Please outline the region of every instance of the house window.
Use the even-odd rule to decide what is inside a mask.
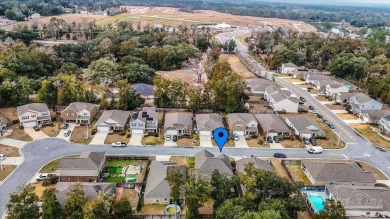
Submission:
[[[144,125],[142,123],[138,123],[139,127],[140,126]]]
[[[240,124],[236,124],[236,127],[242,127],[242,125]]]
[[[31,118],[36,118],[36,115],[31,115]]]
[[[43,112],[42,115],[43,116],[47,116],[49,114],[47,112]]]
[[[184,133],[189,133],[189,130],[188,129],[184,129],[183,132]]]
[[[81,115],[86,116],[88,116],[88,114],[89,113],[85,112]]]
[[[67,116],[73,116],[73,113],[67,113]]]
[[[132,126],[136,126],[138,124],[136,123],[132,123]]]
[[[29,119],[29,116],[25,116],[21,117],[22,119],[23,120]]]
[[[251,127],[256,127],[256,125],[254,124],[252,124]]]

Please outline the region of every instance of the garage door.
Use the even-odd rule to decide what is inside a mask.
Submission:
[[[131,133],[136,134],[143,134],[143,130],[141,129],[133,129],[132,128]]]
[[[277,136],[277,133],[269,132],[267,136],[273,137]]]
[[[212,135],[211,134],[211,132],[209,131],[201,131],[200,130],[199,135],[208,136]]]
[[[97,126],[97,131],[109,131],[109,127],[107,126]]]
[[[178,131],[177,133],[177,130],[167,130],[165,134],[168,135],[177,135]]]
[[[25,122],[24,124],[23,122],[23,127],[31,127],[36,126],[36,122]]]
[[[239,136],[244,136],[244,131],[233,131],[233,134],[237,134]]]

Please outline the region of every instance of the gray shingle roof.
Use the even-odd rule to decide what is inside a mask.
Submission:
[[[123,127],[125,126],[128,119],[130,115],[128,111],[114,110],[105,110],[99,118],[96,124],[97,125],[108,125],[117,124]]]
[[[240,120],[246,123],[247,124],[251,122],[251,121],[255,121],[257,124],[257,121],[253,114],[247,113],[229,113],[227,119],[229,124],[232,124]]]
[[[355,97],[353,98],[359,103],[363,103],[367,102],[374,99],[372,99],[372,98],[367,95],[363,93],[358,93],[354,95],[351,97]]]
[[[218,128],[220,127],[224,127],[223,121],[221,115],[214,113],[210,113],[212,114],[196,114],[196,122],[197,130],[202,131],[213,131]]]
[[[154,94],[154,90],[153,85],[146,84],[142,83],[138,83],[136,84],[132,84],[132,88],[138,93],[141,95],[146,96],[153,96]]]
[[[385,120],[390,121],[390,115],[383,117]]]
[[[311,81],[316,80],[332,80],[329,76],[321,75],[309,75],[307,76],[309,81],[310,79]]]
[[[114,183],[105,183],[81,182],[83,183],[75,182],[58,182],[55,187],[56,187],[57,191],[56,196],[59,202],[63,207],[65,203],[67,199],[67,198],[66,194],[71,191],[72,187],[73,186],[79,184],[81,185],[85,193],[87,198],[91,201],[97,199],[100,193],[104,193],[109,196],[114,198],[116,189],[116,184]]]
[[[376,180],[374,176],[371,172],[364,171],[355,163],[332,163],[324,162],[306,161],[302,161],[302,163],[307,169],[315,180],[326,181],[345,182],[349,182],[374,183]]]
[[[274,171],[274,170],[270,162],[265,161],[255,157],[250,157],[252,158],[244,158],[236,161],[236,168],[238,173],[240,174],[245,172],[244,170],[246,165],[250,163],[253,163],[255,168],[262,170],[269,171]]]
[[[152,161],[149,172],[148,178],[146,184],[145,192],[144,196],[147,197],[164,197],[169,198],[170,196],[170,187],[168,182],[166,179],[169,173],[175,169],[179,169],[184,175],[185,177],[186,167],[183,165],[177,165],[176,163],[163,161]]]
[[[165,114],[164,125],[164,129],[169,129],[167,128],[173,127],[179,129],[183,129],[183,127],[188,127],[186,128],[192,130],[192,113],[175,112],[173,113],[167,113]]]
[[[246,80],[247,86],[248,87],[250,87],[252,92],[265,92],[266,87],[270,86],[270,85],[274,84],[274,83],[265,79],[259,78],[251,78]]]
[[[290,62],[282,64],[285,66],[283,67],[292,67],[297,68],[297,67],[294,63]]]
[[[49,111],[49,109],[46,103],[31,103],[29,104],[28,104],[20,106],[17,107],[17,111],[18,115],[21,115],[30,110],[38,112],[45,112]]]
[[[79,112],[85,109],[86,110],[90,112],[95,108],[98,108],[99,110],[100,106],[99,105],[90,103],[82,102],[73,102],[65,108],[65,110],[70,109],[76,112]]]
[[[143,115],[148,115],[148,118],[153,118],[153,120],[158,121],[159,117],[159,115],[156,111],[150,110],[143,110],[138,113],[137,119],[145,122],[146,121],[146,117],[143,117]],[[142,113],[147,113],[145,114]]]
[[[365,186],[358,186],[336,185],[330,185],[326,186],[331,193],[336,199],[338,201],[340,201],[346,210],[361,210],[362,212],[371,211],[390,211],[390,189],[385,188],[381,187]],[[360,204],[356,204],[356,197],[358,196],[362,197]]]
[[[65,158],[60,159],[59,169],[95,169],[99,168],[100,163],[104,160],[105,156],[105,152],[90,152],[86,151],[88,152],[83,152],[79,157]]]
[[[213,154],[206,150],[202,150],[195,155],[195,168],[197,171],[197,173],[208,177],[212,177],[211,176],[214,170],[218,170],[220,174],[226,174],[230,176],[233,175],[232,169],[229,157],[224,154],[221,154],[215,158]]]
[[[382,117],[384,117],[388,115],[390,115],[390,111],[388,110],[362,110],[361,113],[364,117],[365,116],[369,117],[371,121],[375,123],[379,121]]]
[[[278,89],[274,86],[269,86],[265,88],[265,91],[269,94],[271,95],[272,94],[278,91]]]
[[[304,116],[290,116],[285,119],[288,119],[291,123],[299,132],[308,131],[319,132],[324,133],[324,131],[312,120],[311,119]]]
[[[290,132],[290,130],[288,127],[278,115],[274,114],[255,114],[254,116],[258,121],[264,132],[268,131],[269,130],[275,130],[279,132]]]

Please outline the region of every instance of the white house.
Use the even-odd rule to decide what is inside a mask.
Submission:
[[[293,74],[298,70],[298,66],[297,66],[294,64],[290,62],[288,63],[283,63],[281,67],[281,72],[285,74]]]
[[[320,137],[325,136],[325,133],[315,122],[308,118],[304,116],[290,116],[286,118],[286,123],[294,132],[298,137],[302,138],[307,137],[305,138]]]
[[[269,103],[273,110],[279,112],[296,113],[298,112],[299,100],[297,97],[292,96],[292,93],[286,90],[280,90],[270,96]]]
[[[333,83],[331,83],[326,85],[325,90],[327,96],[332,96],[334,94],[345,92],[349,92],[351,86],[348,84],[344,84],[337,82]]]
[[[150,132],[158,132],[158,124],[159,114],[152,108],[148,109],[147,107],[140,112],[135,112],[130,120],[130,132],[133,133],[142,133],[146,134]]]
[[[51,123],[51,120],[50,111],[46,103],[30,103],[32,104],[28,104],[17,107],[17,111],[19,120],[21,126],[26,127],[41,126],[42,124]]]
[[[386,116],[381,118],[381,120],[379,122],[379,128],[380,132],[384,134],[389,137],[390,137],[390,115],[388,115]]]

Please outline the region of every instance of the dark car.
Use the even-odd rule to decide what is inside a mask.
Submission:
[[[303,140],[304,143],[306,144],[310,144],[310,142],[308,138],[304,137]]]
[[[329,124],[329,121],[325,119],[322,119],[322,120],[325,124]]]
[[[317,146],[317,140],[313,138],[311,138],[309,139],[310,143],[314,146]]]
[[[274,136],[273,139],[275,143],[280,143],[280,138],[276,136]]]
[[[328,128],[334,129],[335,128],[334,125],[333,125],[329,123],[327,125],[330,127]]]
[[[36,131],[40,131],[40,128],[38,126],[34,126],[33,129]]]
[[[172,139],[174,143],[175,142],[177,141],[177,135],[174,135]]]
[[[302,108],[298,108],[298,112],[301,113],[308,113],[308,111]]]
[[[301,97],[299,98],[301,102],[306,102],[306,99],[303,97]]]
[[[281,153],[274,153],[274,157],[277,158],[287,158],[287,156],[285,154]]]
[[[269,143],[273,143],[273,140],[271,136],[268,136],[267,139],[268,144]]]
[[[305,103],[301,101],[300,100],[299,105],[303,105]]]
[[[310,105],[311,106],[308,106],[310,110],[314,110],[314,107]]]
[[[320,114],[317,114],[317,117],[321,119],[325,118]]]

